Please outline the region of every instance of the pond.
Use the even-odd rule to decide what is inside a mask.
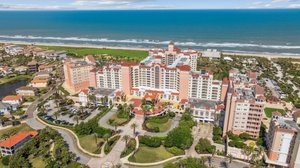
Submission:
[[[15,80],[17,81],[13,81],[8,83],[0,84],[0,99],[1,99],[6,96],[15,92],[15,88],[16,89],[22,86],[26,86],[27,84],[27,80]]]

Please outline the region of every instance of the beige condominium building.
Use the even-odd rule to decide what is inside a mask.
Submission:
[[[223,132],[224,137],[228,131],[232,131],[235,134],[248,133],[251,137],[256,138],[259,136],[260,127],[261,125],[262,115],[265,103],[264,88],[257,84],[257,76],[255,72],[250,72],[246,74],[242,74],[237,70],[235,69],[230,71],[229,78],[228,91],[225,104],[226,106],[225,114]]]
[[[279,112],[273,112],[273,113],[268,134],[267,135],[267,153],[265,157],[265,162],[273,166],[287,167],[292,168],[300,168],[300,150],[299,146],[300,142],[300,129],[296,122],[292,118],[288,118],[282,117]]]

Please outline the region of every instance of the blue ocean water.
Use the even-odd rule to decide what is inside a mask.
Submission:
[[[275,10],[137,10],[111,11],[0,11],[0,40],[38,42],[76,44],[94,44],[106,46],[143,47],[164,46],[171,40],[175,41],[180,47],[191,47],[197,49],[214,48],[222,50],[282,53],[300,54],[300,10],[294,9],[279,9]]]

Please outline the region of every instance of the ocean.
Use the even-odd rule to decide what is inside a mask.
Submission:
[[[18,41],[34,43],[47,43],[97,45],[104,46],[146,48],[159,46],[163,47],[167,45],[170,40],[174,41],[179,47],[186,48],[202,49],[213,48],[225,51],[254,52],[292,54],[300,54],[300,9],[275,9],[273,10],[123,10],[117,11],[113,10],[103,11],[0,11],[0,41]]]

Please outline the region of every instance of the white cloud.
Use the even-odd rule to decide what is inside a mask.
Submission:
[[[300,8],[300,4],[291,4],[287,7],[292,8]]]

